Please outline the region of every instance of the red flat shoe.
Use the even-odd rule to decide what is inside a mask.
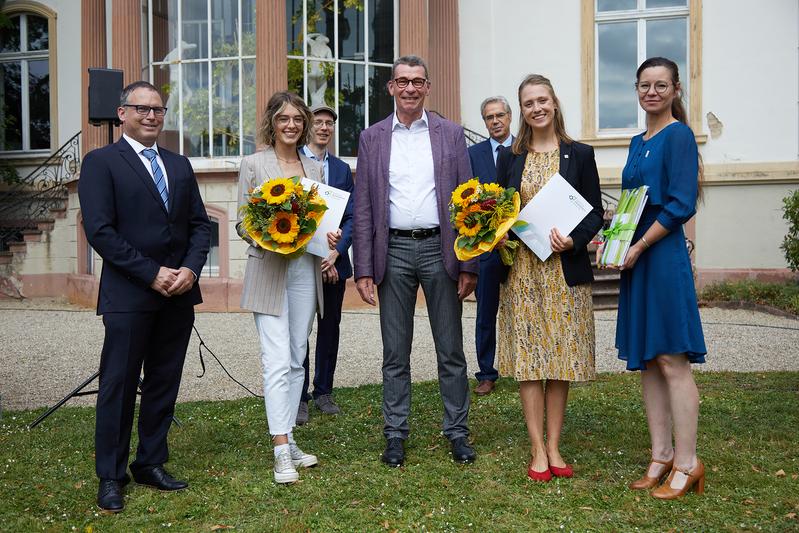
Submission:
[[[556,477],[567,478],[572,478],[574,474],[573,467],[568,464],[564,467],[558,467],[550,465],[549,469],[550,469],[552,475]]]
[[[538,482],[549,482],[552,478],[552,472],[548,469],[544,471],[540,472],[533,470],[532,467],[529,467],[527,473],[528,477],[532,480]]]

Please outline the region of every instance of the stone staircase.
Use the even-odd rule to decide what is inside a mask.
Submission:
[[[594,278],[592,286],[592,297],[594,309],[599,310],[615,309],[618,307],[619,287],[620,273],[616,270],[601,270],[596,266],[595,255],[596,245],[590,243],[589,252]]]
[[[15,182],[4,184],[0,189],[0,297],[22,298],[22,275],[28,273],[27,263],[31,258],[40,263],[40,271],[53,266],[53,258],[64,254],[55,253],[54,247],[61,247],[70,240],[74,245],[74,238],[69,238],[64,229],[57,229],[58,222],[64,225],[68,214],[69,194],[67,183],[73,181],[79,172],[80,160],[80,132],[78,132],[38,167],[25,177]]]

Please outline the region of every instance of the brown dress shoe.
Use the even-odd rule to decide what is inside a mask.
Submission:
[[[643,477],[630,483],[628,487],[633,490],[648,490],[657,486],[663,478],[669,474],[673,467],[673,460],[667,462],[659,461],[652,459],[652,460]],[[663,466],[661,473],[658,477],[649,477],[648,474],[651,468],[652,464],[658,464]]]
[[[650,495],[658,499],[667,500],[677,499],[685,495],[688,491],[693,490],[699,495],[704,494],[705,474],[705,469],[703,463],[698,460],[697,465],[690,471],[685,471],[681,472],[688,478],[682,488],[677,489],[671,488],[671,483],[675,475],[679,471],[675,466],[672,470],[666,481],[652,492]]]
[[[480,381],[475,389],[475,393],[479,396],[484,396],[492,393],[495,387],[495,382],[490,380],[484,380]]]

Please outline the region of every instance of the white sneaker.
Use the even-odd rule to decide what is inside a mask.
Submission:
[[[296,467],[312,467],[318,464],[317,456],[303,452],[297,445],[292,443],[290,446],[290,450],[291,460],[295,468]]]
[[[292,461],[292,455],[289,451],[285,451],[275,456],[274,473],[274,478],[276,483],[293,483],[299,480],[299,475]]]

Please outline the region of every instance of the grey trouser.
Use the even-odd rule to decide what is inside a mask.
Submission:
[[[381,330],[383,346],[383,408],[385,437],[407,439],[409,431],[408,421],[411,399],[410,357],[414,322],[414,312],[418,288],[420,283],[426,299],[430,323],[436,350],[440,391],[444,408],[443,433],[449,439],[468,436],[468,414],[470,402],[466,365],[463,349],[461,316],[462,306],[457,294],[457,282],[451,279],[445,270],[441,250],[440,236],[436,235],[425,239],[415,240],[411,238],[390,235],[385,276],[378,288]]]

